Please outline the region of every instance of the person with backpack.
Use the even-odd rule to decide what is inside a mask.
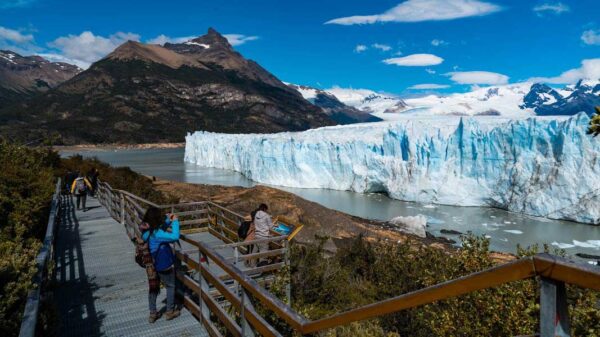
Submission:
[[[88,192],[88,188],[92,190],[92,186],[88,179],[79,173],[77,178],[73,182],[71,186],[71,194],[75,194],[76,198],[77,211],[82,206],[84,212],[87,211],[86,204],[86,200]]]
[[[153,266],[156,272],[157,279],[165,285],[167,296],[167,311],[165,315],[167,321],[173,319],[180,315],[180,311],[175,308],[175,256],[171,244],[178,241],[180,236],[180,224],[177,216],[173,214],[168,214],[163,217],[163,213],[160,209],[150,206],[142,219],[145,230],[142,235],[142,240],[148,244],[148,249],[153,261]],[[148,296],[150,313],[149,322],[153,323],[161,316],[156,308],[156,302],[160,287],[153,288],[151,283]],[[151,281],[149,273],[149,283]]]

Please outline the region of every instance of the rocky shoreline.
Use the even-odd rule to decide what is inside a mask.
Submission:
[[[105,144],[85,144],[62,146],[53,146],[53,149],[60,152],[63,151],[107,151],[124,150],[137,149],[141,150],[150,149],[162,149],[185,148],[185,141],[180,143],[154,143],[132,144],[121,143]]]
[[[167,195],[175,198],[182,202],[190,201],[209,200],[242,214],[248,214],[260,203],[269,204],[270,212],[273,216],[280,216],[290,221],[303,224],[304,228],[299,233],[296,239],[299,243],[307,243],[314,242],[316,237],[329,237],[324,246],[327,251],[333,252],[348,243],[358,235],[362,235],[369,240],[403,242],[410,240],[415,243],[440,248],[450,253],[456,251],[453,241],[442,237],[437,237],[429,233],[422,237],[401,231],[395,226],[387,222],[365,219],[334,210],[304,199],[294,194],[274,188],[260,185],[249,188],[242,187],[183,183],[159,179],[153,179],[155,188]],[[493,258],[499,262],[513,260],[514,256],[510,254],[493,252]]]

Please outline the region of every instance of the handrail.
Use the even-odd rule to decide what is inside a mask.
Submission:
[[[54,193],[51,202],[50,212],[43,244],[36,258],[36,272],[33,279],[33,283],[34,289],[29,291],[20,328],[19,337],[31,337],[35,336],[37,322],[39,314],[39,310],[42,286],[46,276],[48,262],[52,257],[54,253],[54,237],[60,204],[61,179],[59,178],[56,184]]]
[[[421,289],[313,321],[306,319],[287,304],[263,288],[253,279],[235,265],[218,253],[215,249],[229,247],[237,249],[249,242],[228,244],[212,247],[182,235],[181,239],[197,247],[200,253],[211,260],[224,271],[240,286],[267,308],[301,334],[309,334],[344,325],[357,321],[393,313],[452,298],[476,291],[495,287],[511,282],[539,277],[543,290],[541,296],[541,315],[540,324],[542,337],[551,336],[557,324],[568,328],[568,315],[558,315],[557,312],[566,308],[566,299],[564,295],[564,282],[589,289],[600,290],[600,268],[578,264],[564,258],[544,253],[524,258]],[[186,253],[182,261],[197,270],[203,270],[201,264],[190,259]],[[206,204],[242,217],[238,214],[211,202]],[[266,240],[276,241],[285,237],[284,236]],[[175,204],[168,207],[184,206],[186,204]],[[137,200],[150,203],[138,196]],[[247,305],[242,303],[242,309]],[[204,316],[201,321],[206,321]]]

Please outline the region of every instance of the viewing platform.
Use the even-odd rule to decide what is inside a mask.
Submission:
[[[52,296],[59,313],[58,336],[236,336],[283,336],[292,331],[301,335],[317,333],[358,321],[381,316],[525,279],[535,279],[539,281],[540,315],[539,337],[570,336],[570,325],[565,284],[600,290],[600,268],[575,263],[564,258],[548,254],[537,254],[421,289],[402,294],[374,303],[315,320],[306,319],[291,307],[291,290],[288,284],[283,295],[276,296],[268,290],[273,281],[289,271],[289,241],[295,232],[285,235],[273,232],[271,238],[244,242],[237,237],[237,229],[243,221],[243,216],[209,201],[192,202],[168,205],[158,205],[125,191],[112,188],[101,181],[96,198],[88,198],[88,212],[75,210],[72,197],[61,195],[59,183],[54,197],[44,245],[37,259],[39,271],[34,281],[41,286],[45,279],[55,279]],[[175,248],[179,301],[184,307],[180,316],[170,322],[162,318],[152,324],[148,323],[148,283],[145,271],[135,263],[132,240],[140,235],[138,228],[145,210],[151,206],[179,215],[182,234]],[[34,337],[43,285],[30,292],[25,310],[20,337]],[[258,253],[249,252],[246,247],[257,243],[268,243],[270,250]],[[50,277],[43,277],[49,261],[55,261],[56,267]],[[159,308],[164,311],[165,290],[159,297]],[[286,332],[280,332],[273,326],[286,326]],[[267,263],[244,263],[258,259]]]

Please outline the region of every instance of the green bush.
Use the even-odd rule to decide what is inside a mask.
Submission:
[[[294,245],[291,254],[290,276],[280,275],[279,278],[291,278],[293,308],[310,319],[318,319],[343,311],[420,289],[492,267],[496,264],[490,256],[488,239],[466,235],[463,239],[463,248],[454,253],[408,241],[404,243],[370,242],[360,237],[331,257],[325,257],[322,243],[304,246]],[[494,288],[475,292],[452,299],[446,300],[366,321],[358,322],[324,332],[325,336],[504,336],[531,335],[539,330],[539,293],[537,280],[531,280],[514,282]],[[568,286],[568,295],[573,336],[600,336],[600,292]],[[536,246],[526,249],[519,248],[519,257],[535,254],[540,249]],[[282,282],[274,282],[274,293],[283,297]],[[271,320],[281,329],[286,327],[271,315]]]
[[[14,336],[18,333],[27,293],[32,287],[32,278],[35,273],[35,258],[39,251],[47,224],[50,201],[54,191],[55,181],[53,168],[58,165],[59,159],[57,153],[44,149],[36,149],[10,144],[4,141],[0,141],[0,257],[0,324],[0,336]]]

